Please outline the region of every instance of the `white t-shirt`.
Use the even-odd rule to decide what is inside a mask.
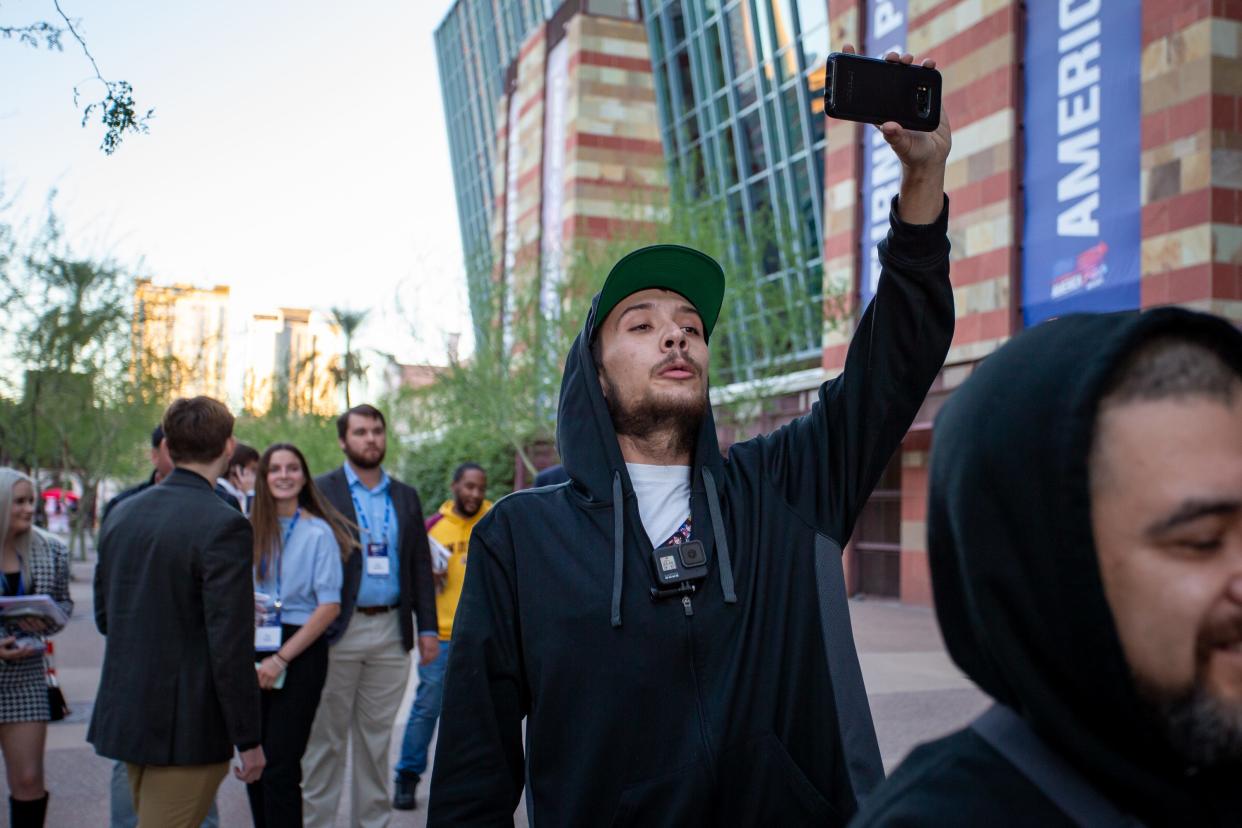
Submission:
[[[670,538],[690,516],[690,466],[670,466],[626,463],[627,469],[637,497],[641,521],[653,547],[658,547]]]

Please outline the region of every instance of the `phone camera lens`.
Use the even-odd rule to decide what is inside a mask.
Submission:
[[[930,102],[929,87],[922,85],[915,87],[915,93],[916,105],[919,116],[926,117],[930,114]]]

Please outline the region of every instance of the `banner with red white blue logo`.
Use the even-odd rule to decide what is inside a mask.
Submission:
[[[1052,317],[1075,312],[1107,312],[1140,307],[1141,247],[1140,181],[1141,63],[1141,21],[1134,4],[1091,0],[1057,0],[1029,4],[1026,20],[1024,137],[1024,223],[1022,245],[1022,305],[1025,324],[1029,326]]]

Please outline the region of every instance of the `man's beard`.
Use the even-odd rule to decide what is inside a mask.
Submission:
[[[668,451],[680,454],[692,454],[707,407],[706,393],[696,398],[676,397],[662,399],[646,392],[636,403],[628,404],[622,401],[619,391],[602,371],[599,377],[604,386],[605,398],[616,433],[641,439],[649,439],[658,435],[668,435]]]
[[[1223,701],[1211,695],[1200,677],[1191,689],[1175,694],[1148,686],[1142,680],[1138,680],[1140,696],[1147,702],[1171,745],[1181,758],[1192,765],[1209,768],[1242,759],[1242,703]]]
[[[481,503],[477,504],[473,509],[468,509],[463,502],[459,500],[454,500],[454,509],[461,515],[468,518],[472,517],[477,514],[481,507]]]
[[[377,458],[372,460],[365,456],[356,453],[346,448],[345,453],[348,460],[357,468],[368,470],[378,468],[382,463],[385,457],[386,451],[380,450]]]

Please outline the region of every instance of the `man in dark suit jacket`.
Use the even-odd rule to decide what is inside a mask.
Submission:
[[[347,459],[343,466],[315,480],[322,493],[355,527],[358,545],[345,564],[340,615],[328,629],[329,670],[303,763],[303,820],[308,828],[335,826],[349,733],[354,734],[350,825],[367,827],[388,825],[390,807],[387,787],[390,736],[409,675],[409,652],[417,643],[421,665],[434,661],[439,649],[434,584],[421,504],[416,489],[390,477],[381,466],[386,452],[386,424],[382,413],[372,406],[360,404],[338,418],[338,438]]]
[[[198,826],[205,817],[236,747],[242,763],[234,773],[245,782],[257,780],[263,769],[259,691],[254,665],[253,542],[249,521],[218,498],[212,488],[233,450],[233,418],[224,405],[205,396],[174,401],[163,417],[167,446],[176,468],[164,481],[120,502],[102,528],[94,584],[96,625],[107,638],[103,670],[88,736],[99,755],[126,762],[139,826]]]

